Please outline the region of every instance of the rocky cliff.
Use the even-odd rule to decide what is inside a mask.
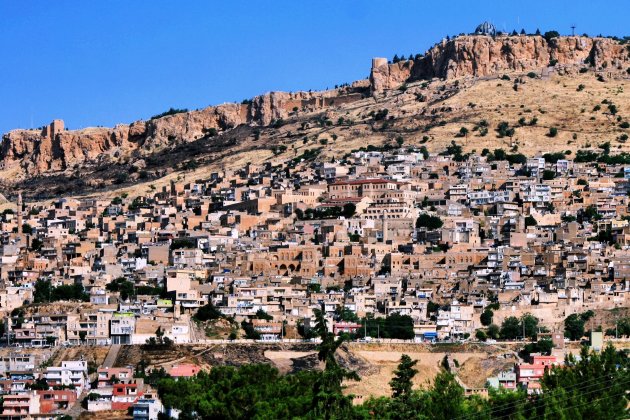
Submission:
[[[412,60],[390,64],[384,59],[374,59],[370,79],[356,82],[351,86],[321,92],[269,93],[238,104],[225,104],[109,128],[90,128],[73,131],[64,130],[62,120],[40,130],[14,130],[4,135],[0,147],[0,182],[10,184],[18,180],[27,180],[40,175],[57,175],[71,172],[80,177],[79,169],[91,166],[106,167],[110,164],[132,164],[147,157],[203,140],[220,144],[219,138],[212,138],[241,126],[268,127],[280,120],[291,120],[297,130],[305,128],[298,126],[311,118],[317,124],[318,114],[362,99],[370,88],[376,92],[397,88],[405,82],[425,79],[497,76],[507,72],[540,72],[552,63],[566,72],[583,67],[598,71],[613,72],[627,69],[630,56],[628,46],[608,38],[560,37],[547,41],[543,36],[462,36],[436,44],[424,55]],[[359,112],[357,118],[366,117]],[[230,139],[237,143],[243,139]]]
[[[630,51],[627,46],[609,38],[569,37],[557,37],[547,41],[543,36],[500,36],[496,37],[471,35],[458,37],[451,40],[444,40],[431,48],[425,55],[414,60],[400,62],[392,64],[383,64],[372,68],[370,78],[372,89],[378,91],[396,88],[406,81],[436,78],[454,78],[467,76],[480,77],[494,75],[504,72],[523,71],[534,71],[539,72],[553,63],[563,66],[582,66],[589,65],[598,70],[615,70],[630,61]]]
[[[362,96],[349,88],[319,92],[302,92],[292,93],[274,92],[259,96],[240,104],[230,103],[189,112],[179,113],[145,121],[137,121],[128,125],[119,125],[113,128],[88,128],[80,130],[54,132],[51,125],[39,130],[13,130],[3,136],[0,146],[0,161],[4,170],[18,168],[17,175],[27,177],[70,169],[86,164],[110,161],[123,156],[142,157],[182,143],[191,142],[201,138],[215,135],[243,124],[255,126],[267,126],[298,111],[314,111],[329,106],[336,101],[345,101],[357,99]]]

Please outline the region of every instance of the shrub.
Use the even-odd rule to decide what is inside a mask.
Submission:
[[[480,341],[485,341],[487,340],[487,336],[485,332],[482,330],[477,330],[475,334],[475,337]]]
[[[556,38],[560,36],[559,32],[554,30],[550,31],[548,31],[543,34],[544,38],[549,42],[554,38]]]
[[[184,108],[185,109],[178,109],[170,107],[169,110],[159,114],[155,115],[150,118],[151,120],[160,118],[171,115],[175,115],[175,114],[188,112],[188,109]]]
[[[558,133],[558,129],[555,127],[551,127],[547,135],[549,137],[556,137]]]
[[[532,78],[537,78],[537,74],[534,72],[531,72],[527,73],[527,75],[528,77],[534,79]]]
[[[510,127],[508,122],[503,121],[499,123],[496,130],[499,138],[506,137],[506,136],[510,137],[514,136],[515,129]]]

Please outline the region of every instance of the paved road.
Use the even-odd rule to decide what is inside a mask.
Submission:
[[[111,346],[102,366],[105,367],[113,367],[114,364],[116,360],[121,347],[121,345],[111,345]]]

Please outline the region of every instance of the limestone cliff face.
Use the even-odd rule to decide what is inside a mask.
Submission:
[[[71,169],[78,165],[95,163],[134,152],[140,156],[156,153],[179,143],[194,141],[211,133],[213,128],[218,133],[245,124],[257,126],[266,126],[279,119],[288,117],[295,107],[299,109],[316,110],[327,105],[331,99],[338,97],[339,91],[327,91],[323,92],[304,92],[292,93],[274,92],[256,97],[249,102],[241,104],[228,103],[199,110],[171,115],[146,121],[137,121],[128,125],[119,125],[113,128],[90,128],[79,130],[55,132],[48,126],[43,130],[13,130],[3,136],[0,146],[0,162],[4,168],[19,167],[21,173],[27,177],[46,173]]]
[[[434,46],[422,57],[415,60],[383,65],[373,68],[370,77],[373,91],[396,88],[406,81],[422,79],[441,78],[452,78],[468,76],[479,77],[494,75],[502,72],[521,71],[538,71],[548,66],[552,60],[557,60],[558,65],[571,66],[585,65],[589,61],[595,69],[614,69],[629,62],[630,52],[625,45],[621,45],[616,41],[607,38],[565,37],[552,38],[549,42],[541,36],[501,36],[494,38],[487,36],[461,36],[449,41],[444,40]]]

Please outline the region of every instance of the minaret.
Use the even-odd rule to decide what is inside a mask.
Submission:
[[[22,191],[18,192],[17,205],[17,218],[18,230],[18,234],[22,233],[23,219],[23,213],[22,215],[23,209],[23,200],[21,192]]]
[[[388,222],[387,211],[386,209],[383,213],[382,234],[382,239],[383,243],[387,243],[388,239]]]
[[[177,196],[177,192],[175,182],[176,181],[172,180],[170,182],[170,193],[171,197],[175,197]]]

